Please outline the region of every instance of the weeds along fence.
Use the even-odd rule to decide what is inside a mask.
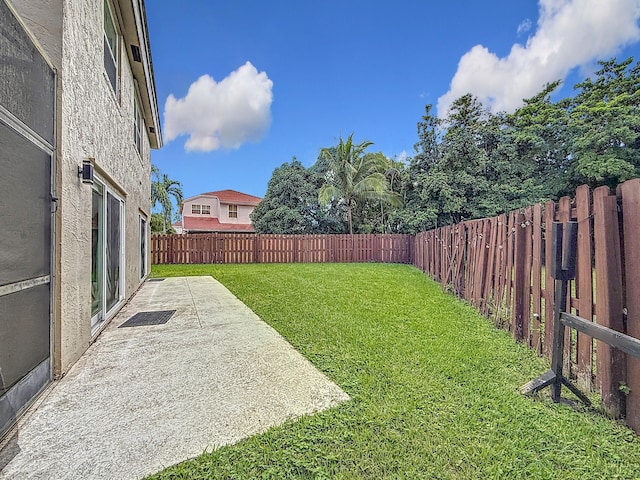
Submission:
[[[358,262],[412,263],[413,236],[400,234],[365,235],[297,235],[254,234],[232,233],[207,233],[202,234],[167,235],[155,234],[151,238],[152,258],[153,264],[185,264],[222,263],[227,264],[250,263],[313,263]]]
[[[492,218],[464,222],[418,234],[414,240],[414,265],[472,304],[482,313],[542,355],[550,356],[552,343],[554,296],[554,282],[546,265],[551,265],[551,231],[553,222],[578,221],[577,274],[571,285],[566,311],[640,339],[640,178],[620,184],[615,192],[604,186],[591,191],[587,186],[578,187],[573,199],[565,197],[554,203],[540,204]],[[564,370],[584,391],[595,390],[601,394],[605,408],[614,416],[626,416],[627,423],[640,434],[640,361],[576,331],[571,331],[571,335],[565,335]]]

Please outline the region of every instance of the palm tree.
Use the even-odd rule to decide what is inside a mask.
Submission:
[[[154,208],[158,203],[162,211],[163,225],[163,233],[167,232],[167,226],[171,224],[173,206],[171,198],[174,197],[179,209],[183,198],[182,187],[180,182],[169,178],[167,174],[162,174],[156,165],[152,165],[151,203]]]
[[[387,168],[386,160],[379,155],[365,155],[365,150],[374,143],[366,140],[358,144],[353,144],[353,132],[344,142],[341,136],[338,145],[333,148],[325,148],[321,150],[321,157],[328,162],[328,175],[330,182],[323,185],[319,192],[319,202],[324,205],[334,201],[342,200],[347,210],[347,219],[350,233],[353,234],[352,208],[359,202],[369,200],[381,201],[396,205],[400,205],[400,197],[389,190],[388,184],[384,173]]]

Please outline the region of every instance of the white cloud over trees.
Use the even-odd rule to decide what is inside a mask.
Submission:
[[[191,84],[185,97],[177,98],[171,93],[166,101],[164,112],[164,136],[167,143],[183,135],[188,135],[184,150],[207,152],[223,148],[238,148],[245,142],[255,142],[261,140],[268,130],[271,122],[271,113],[270,109],[273,99],[272,89],[273,83],[264,72],[259,72],[251,63],[247,62],[218,83],[210,75],[203,75]]]
[[[640,29],[637,22],[640,17],[640,0],[539,0],[539,18],[535,30],[524,45],[514,44],[506,57],[500,58],[482,45],[477,45],[461,57],[457,70],[451,82],[449,91],[438,99],[437,108],[439,117],[445,116],[452,102],[463,95],[470,93],[476,96],[494,112],[503,111],[511,112],[521,105],[523,98],[529,98],[539,92],[546,83],[565,78],[574,67],[585,65],[595,60],[606,59],[613,55],[622,47],[640,40]]]

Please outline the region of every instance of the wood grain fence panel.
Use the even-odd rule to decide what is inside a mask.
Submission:
[[[532,210],[532,308],[532,320],[531,343],[532,348],[540,355],[542,354],[541,319],[542,315],[541,287],[542,271],[542,204],[536,204]]]
[[[627,334],[640,340],[640,244],[637,238],[640,232],[640,178],[624,182],[619,188],[619,193],[622,197],[623,227],[624,237],[623,246],[626,284]],[[626,360],[627,376],[627,384],[630,391],[627,397],[626,421],[631,428],[640,434],[640,359],[628,355]]]
[[[490,229],[491,227],[489,219],[484,219],[480,222],[481,233],[478,238],[478,272],[476,276],[478,281],[477,290],[478,300],[477,304],[479,309],[482,314],[486,314],[487,310],[486,283],[489,260],[489,243],[491,234]]]
[[[475,245],[475,255],[474,288],[474,305],[480,310],[483,299],[482,296],[482,284],[484,276],[484,268],[486,255],[485,240],[484,238],[485,234],[485,220],[480,220],[476,222],[477,226],[477,233]]]
[[[494,282],[494,274],[497,238],[497,217],[492,218],[487,220],[489,230],[488,231],[486,246],[487,258],[483,283],[483,287],[482,296],[484,304],[482,314],[488,316],[493,312],[494,292],[493,288]]]
[[[440,238],[441,244],[440,255],[441,253],[441,269],[440,282],[443,287],[447,286],[448,281],[449,265],[450,264],[449,259],[449,226],[445,226],[441,228]]]
[[[516,340],[521,341],[525,341],[525,300],[528,296],[528,292],[525,292],[524,283],[525,285],[525,264],[528,259],[526,257],[526,229],[523,227],[525,223],[525,215],[519,212],[515,216],[515,230],[514,235],[515,239],[514,246],[514,276],[513,280],[514,312],[514,322],[513,335]]]
[[[514,316],[513,303],[513,292],[514,262],[514,258],[516,226],[516,212],[510,212],[508,216],[507,241],[507,257],[506,261],[505,292],[505,312],[507,330],[513,332],[514,327],[513,314]]]
[[[464,275],[465,277],[465,286],[463,298],[471,303],[474,288],[473,281],[475,250],[473,247],[473,241],[476,233],[474,224],[471,222],[464,222],[463,224],[467,233],[465,241],[465,246],[466,258]]]
[[[599,187],[594,192],[594,236],[596,259],[596,319],[598,324],[624,333],[623,316],[621,254],[619,232],[617,202],[616,196],[610,195],[609,187]],[[597,373],[600,379],[601,396],[604,408],[611,416],[620,417],[624,411],[624,399],[619,387],[625,380],[626,359],[622,353],[603,342],[597,341],[596,345],[597,357]]]
[[[506,254],[506,246],[507,224],[506,215],[504,214],[497,217],[497,239],[495,265],[494,286],[493,285],[494,296],[495,312],[493,317],[496,324],[501,323],[503,314],[504,294],[504,287],[506,272],[506,264],[505,260]]]
[[[531,347],[531,296],[532,288],[531,284],[532,264],[532,250],[533,230],[532,219],[533,215],[531,206],[524,209],[524,223],[521,227],[524,235],[524,260],[523,258],[524,268],[522,282],[522,291],[523,295],[522,299],[523,325],[523,340]]]
[[[581,317],[589,320],[593,320],[593,274],[592,267],[593,263],[591,237],[592,230],[591,225],[591,204],[590,191],[588,185],[581,185],[576,191],[575,203],[576,207],[576,220],[578,224],[578,242],[576,280],[577,314]],[[591,391],[591,386],[593,347],[593,338],[578,331],[576,350],[576,374],[578,386],[584,390]]]
[[[456,266],[455,277],[456,281],[454,289],[455,293],[460,297],[464,291],[464,267],[466,264],[465,254],[466,256],[466,229],[463,224],[456,227],[456,243],[455,247],[456,251]]]
[[[556,204],[550,201],[545,204],[544,216],[545,224],[545,287],[544,292],[545,306],[544,329],[543,354],[547,357],[551,358],[554,317],[554,306],[555,302],[554,297],[554,280],[551,274],[551,269],[553,252],[552,245],[553,240],[551,235],[553,222],[555,218]]]

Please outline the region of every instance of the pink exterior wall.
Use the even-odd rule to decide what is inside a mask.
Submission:
[[[182,214],[185,216],[200,217],[210,217],[219,218],[219,200],[215,197],[206,197],[197,197],[185,202],[184,201]],[[209,205],[211,209],[211,213],[207,215],[197,214],[192,214],[192,204],[201,205]]]
[[[237,218],[229,218],[229,204],[221,203],[220,208],[221,215],[220,213],[219,219],[221,223],[244,224],[251,224],[250,214],[255,207],[253,206],[238,205],[238,214]]]

